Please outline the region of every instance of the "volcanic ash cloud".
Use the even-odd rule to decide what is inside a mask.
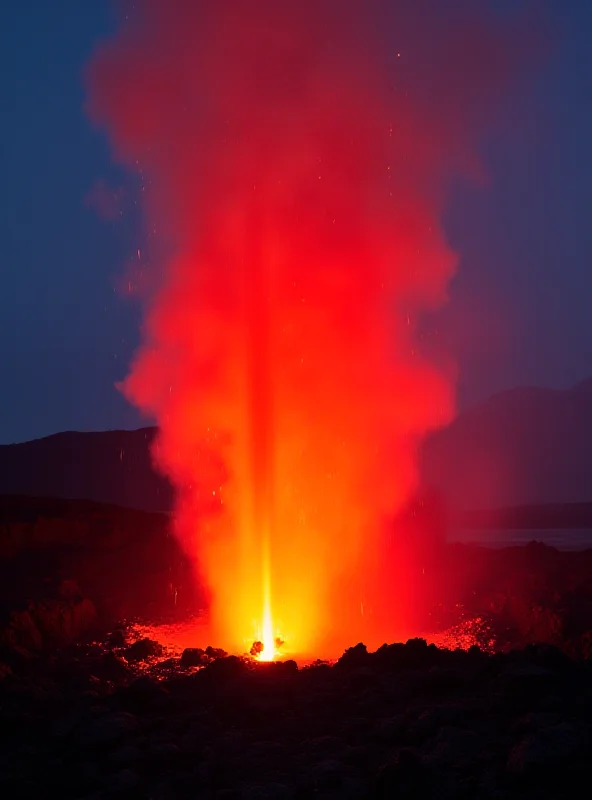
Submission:
[[[445,241],[440,222],[449,178],[456,174],[480,181],[484,175],[474,149],[475,134],[495,120],[492,108],[517,68],[527,26],[487,15],[479,2],[442,14],[441,3],[353,2],[338,0],[187,2],[140,0],[123,15],[116,34],[98,48],[87,70],[88,108],[93,121],[107,129],[116,158],[142,175],[147,226],[168,254],[159,266],[158,290],[147,296],[143,343],[121,388],[130,401],[159,422],[154,462],[176,485],[175,529],[211,593],[211,619],[217,643],[241,651],[268,625],[296,652],[317,652],[355,640],[393,635],[375,609],[387,595],[393,603],[388,619],[401,623],[392,586],[405,565],[389,563],[384,546],[385,523],[416,490],[416,451],[424,434],[453,416],[452,372],[423,358],[416,339],[418,317],[443,303],[458,260]]]

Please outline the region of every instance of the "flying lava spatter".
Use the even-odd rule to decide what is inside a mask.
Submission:
[[[211,617],[215,643],[242,653],[258,637],[267,659],[279,634],[290,652],[321,654],[365,636],[379,640],[394,633],[374,626],[372,611],[393,579],[390,565],[379,556],[386,523],[416,489],[417,448],[424,434],[452,418],[454,391],[450,371],[425,359],[416,339],[419,317],[442,304],[458,261],[445,239],[440,223],[450,176],[483,179],[474,143],[515,67],[527,28],[486,13],[487,3],[456,3],[457,12],[442,13],[442,4],[341,0],[201,0],[137,0],[121,16],[117,33],[97,49],[87,72],[88,110],[94,122],[107,128],[117,159],[142,174],[146,218],[168,251],[158,286],[147,300],[143,341],[122,388],[127,398],[159,423],[154,458],[176,487],[175,531],[211,592]]]

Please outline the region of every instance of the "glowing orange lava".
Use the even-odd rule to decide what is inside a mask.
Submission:
[[[259,626],[266,660],[275,658],[274,634],[279,630],[293,653],[325,657],[362,638],[370,646],[396,637],[407,612],[396,592],[412,582],[404,560],[393,558],[391,519],[418,486],[417,452],[424,434],[451,419],[454,405],[451,369],[428,359],[418,340],[423,315],[444,303],[456,263],[440,224],[450,175],[482,178],[473,136],[515,59],[518,40],[508,24],[461,3],[462,12],[431,13],[423,3],[334,0],[284,0],[277,2],[138,0],[128,8],[117,35],[98,50],[88,73],[90,115],[108,128],[118,158],[139,172],[151,240],[159,245],[141,346],[122,388],[126,397],[159,424],[153,460],[177,488],[174,529],[210,592],[212,642],[230,651],[244,652],[246,635]]]
[[[264,607],[261,641],[263,645],[263,649],[259,656],[259,660],[264,661],[272,661],[276,655],[275,638],[273,630],[273,626],[270,606],[268,601]]]

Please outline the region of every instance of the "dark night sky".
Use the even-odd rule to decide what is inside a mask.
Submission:
[[[112,31],[114,20],[108,0],[9,0],[4,4],[0,37],[0,91],[2,114],[0,137],[0,239],[2,243],[0,309],[0,442],[19,441],[66,429],[99,429],[137,426],[141,421],[112,385],[121,378],[138,339],[140,310],[117,289],[126,266],[144,244],[129,178],[112,165],[106,140],[89,126],[83,111],[82,69],[96,42]],[[592,292],[592,228],[588,216],[592,203],[592,53],[589,46],[592,6],[589,0],[548,0],[555,36],[553,53],[529,90],[520,82],[504,108],[501,127],[481,143],[491,182],[486,190],[456,186],[445,218],[450,240],[463,257],[449,306],[438,325],[438,339],[460,362],[460,403],[465,406],[501,389],[524,383],[564,387],[592,374],[592,315],[588,309]],[[88,204],[89,192],[100,183],[123,189],[114,220],[102,220]],[[511,0],[497,0],[499,6],[512,6]]]

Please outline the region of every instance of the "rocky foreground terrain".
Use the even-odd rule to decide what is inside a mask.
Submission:
[[[491,656],[474,647],[468,651],[444,651],[419,639],[383,647],[371,654],[360,644],[346,651],[334,665],[318,664],[299,669],[295,662],[261,664],[212,651],[186,651],[181,658],[150,666],[159,652],[158,645],[144,639],[127,648],[120,632],[104,645],[79,644],[34,661],[0,681],[0,788],[3,797],[121,798],[452,798],[560,798],[580,795],[591,779],[592,664],[573,660],[554,647],[538,646]]]
[[[199,589],[194,590],[188,565],[170,534],[168,517],[88,503],[7,498],[0,500],[0,796],[15,798],[312,798],[558,798],[580,796],[592,777],[592,552],[563,553],[538,544],[498,551],[444,543],[433,522],[403,530],[404,554],[417,579],[410,583],[435,631],[464,627],[472,636],[448,636],[449,650],[415,639],[368,653],[361,643],[346,651],[337,662],[304,666],[291,662],[266,664],[225,654],[214,648],[171,654],[153,640],[134,637],[134,626],[115,622],[127,618],[184,617],[200,603]]]

